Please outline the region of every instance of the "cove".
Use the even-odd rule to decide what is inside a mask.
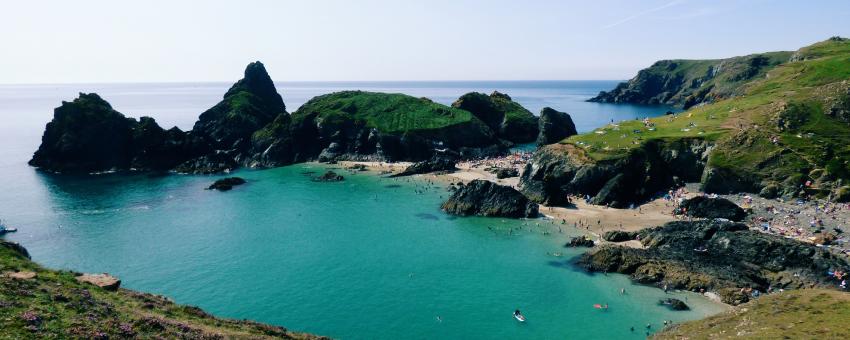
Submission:
[[[405,179],[383,178],[374,173],[351,173],[337,169],[347,180],[336,183],[312,183],[308,173],[325,171],[327,165],[303,164],[273,169],[238,171],[249,183],[226,193],[203,189],[219,176],[186,176],[116,175],[81,177],[36,174],[39,189],[24,196],[27,227],[8,239],[25,244],[34,260],[52,268],[89,272],[109,272],[122,278],[125,287],[169,296],[179,303],[197,305],[219,316],[251,319],[342,339],[447,338],[645,338],[645,324],[651,324],[653,331],[662,328],[662,320],[684,321],[719,312],[722,308],[691,292],[666,294],[659,289],[631,284],[624,275],[588,275],[568,263],[580,250],[561,247],[572,232],[558,233],[557,226],[547,221],[448,216],[439,210],[440,201],[448,195],[444,185],[424,176]],[[674,312],[656,304],[665,295],[687,300],[693,311]],[[519,307],[529,320],[519,325],[510,314]],[[593,308],[595,303],[610,304],[607,313]],[[561,251],[561,258],[548,254]]]

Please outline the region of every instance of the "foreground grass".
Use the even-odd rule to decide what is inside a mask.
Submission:
[[[728,312],[705,319],[683,323],[654,335],[653,339],[724,339],[728,338],[745,339],[837,339],[850,337],[850,294],[837,291],[804,289],[769,295],[739,306]]]
[[[290,332],[284,328],[249,321],[216,318],[196,307],[176,304],[164,297],[122,289],[110,291],[88,284],[76,282],[75,273],[45,269],[31,261],[8,243],[0,240],[0,325],[0,339],[65,338],[96,339],[125,338],[237,339],[318,339],[311,335]],[[35,272],[35,278],[12,278],[9,273]]]

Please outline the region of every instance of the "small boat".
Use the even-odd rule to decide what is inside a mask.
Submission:
[[[526,318],[521,314],[519,310],[516,310],[513,314],[514,318],[518,321],[521,322],[525,322],[526,320]]]
[[[7,233],[16,232],[17,230],[16,228],[8,227],[5,224],[1,219],[0,222],[0,235]]]

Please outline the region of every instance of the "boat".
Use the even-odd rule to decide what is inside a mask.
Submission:
[[[2,235],[6,233],[16,232],[18,230],[15,228],[7,227],[3,221],[1,219],[0,221],[0,235]]]
[[[526,320],[526,318],[518,311],[520,310],[516,310],[513,314],[514,318],[518,321],[521,322],[525,322]]]

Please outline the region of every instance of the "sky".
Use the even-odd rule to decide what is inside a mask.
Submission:
[[[275,81],[489,80],[627,79],[656,60],[679,58],[699,59],[727,57],[774,50],[792,50],[837,35],[850,37],[850,1],[713,0],[575,1],[429,0],[425,1],[377,0],[330,0],[286,1],[282,0],[202,1],[153,0],[137,1],[0,0],[0,84],[43,83],[234,81],[250,61],[261,60]]]

